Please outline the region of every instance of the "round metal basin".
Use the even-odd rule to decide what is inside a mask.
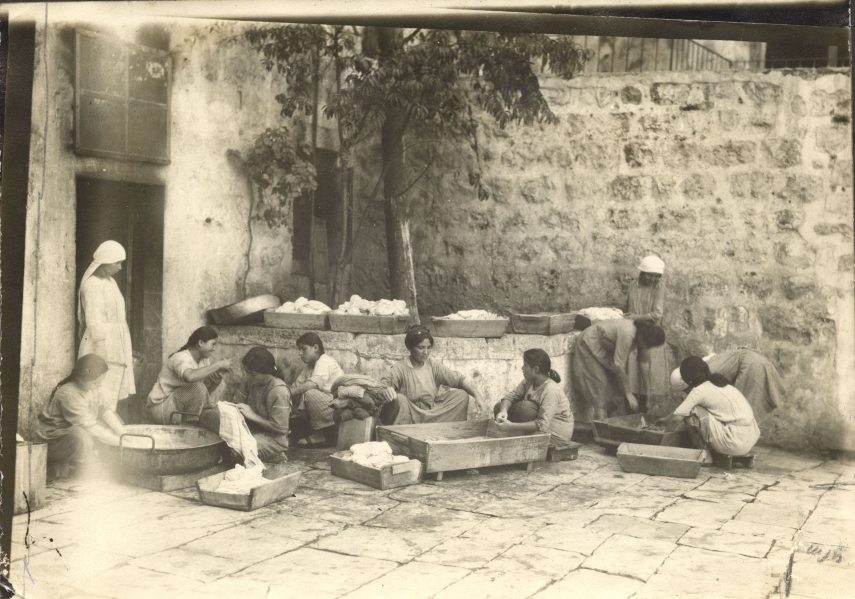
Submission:
[[[216,434],[204,428],[192,426],[134,425],[126,425],[124,434],[120,436],[117,444],[101,444],[102,449],[110,459],[123,468],[161,475],[172,474],[180,474],[197,471],[212,467],[219,462],[224,441]]]

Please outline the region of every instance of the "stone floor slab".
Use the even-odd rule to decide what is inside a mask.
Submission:
[[[816,599],[851,599],[853,595],[853,580],[855,580],[855,573],[850,570],[814,562],[810,560],[796,559],[793,563],[791,592]]]
[[[690,528],[686,525],[667,522],[662,522],[622,515],[605,514],[586,527],[593,530],[607,531],[617,534],[621,534],[638,538],[675,542]]]
[[[446,540],[432,549],[419,556],[417,561],[462,567],[472,569],[481,567],[501,553],[517,540],[509,539],[504,543],[496,545],[485,544],[478,539],[459,537]]]
[[[270,585],[269,597],[298,597],[310,592],[313,599],[323,599],[337,597],[353,591],[367,583],[393,570],[397,565],[393,562],[345,555],[309,548],[302,548],[250,567],[233,576],[232,580],[244,580]]]
[[[398,502],[384,496],[357,497],[350,501],[344,501],[339,497],[334,497],[317,501],[282,512],[305,517],[349,524],[360,524],[376,517],[383,512],[397,506]]]
[[[805,523],[800,532],[798,537],[801,541],[832,545],[855,546],[855,521],[844,519],[840,519],[825,517],[815,517],[812,515]]]
[[[762,558],[766,556],[775,540],[767,537],[739,534],[699,528],[690,529],[679,541],[679,544],[714,551],[718,551],[751,557]]]
[[[314,543],[312,547],[344,554],[405,563],[439,545],[447,538],[437,532],[410,531],[404,532],[385,528],[362,526],[351,526],[336,534],[323,537]]]
[[[637,493],[628,491],[624,493],[610,496],[601,499],[588,510],[601,514],[623,515],[644,518],[651,518],[675,502],[675,498],[651,493]]]
[[[202,595],[199,590],[199,582],[185,577],[162,573],[130,565],[126,565],[121,567],[109,570],[89,579],[79,590],[94,594],[117,599],[151,599],[153,595],[157,597],[180,597],[184,599],[201,599]]]
[[[609,531],[597,530],[574,525],[554,524],[543,528],[523,540],[524,544],[553,548],[577,553],[588,556],[613,534]]]
[[[739,520],[735,519],[725,523],[719,530],[724,532],[742,535],[748,535],[760,537],[764,537],[775,540],[777,544],[787,544],[791,542],[796,532],[796,528],[757,523],[746,520]]]
[[[672,542],[649,539],[643,539],[617,534],[607,540],[583,563],[583,567],[611,574],[645,580],[649,579],[666,558],[677,546]]]
[[[402,530],[414,530],[430,532],[440,532],[450,537],[459,535],[489,518],[487,516],[459,510],[451,510],[444,508],[414,503],[402,503],[365,522],[365,525],[392,528]]]
[[[375,599],[379,597],[423,599],[428,599],[469,574],[467,569],[436,564],[413,562],[402,566],[346,595],[342,599]]]
[[[486,564],[485,568],[495,571],[508,571],[529,572],[555,580],[564,576],[581,565],[586,557],[580,554],[551,548],[522,544],[511,547],[506,551]]]
[[[213,581],[233,573],[244,567],[241,563],[224,557],[191,551],[183,548],[175,548],[133,559],[130,565],[167,574],[172,574],[204,583]]]
[[[213,533],[185,544],[180,548],[191,552],[217,557],[229,560],[237,566],[235,569],[240,569],[298,548],[304,545],[307,541],[290,538],[284,535],[290,532],[287,528],[272,526],[265,528],[238,525],[221,531]]]
[[[536,574],[513,571],[503,572],[484,569],[472,573],[435,595],[435,599],[472,599],[476,597],[480,599],[517,599],[530,596],[550,583],[551,579]]]
[[[611,575],[583,568],[572,572],[562,579],[534,595],[532,599],[629,599],[643,585],[641,581],[620,576]]]
[[[758,501],[747,505],[736,515],[735,520],[752,522],[760,524],[764,524],[794,528],[799,528],[804,523],[810,513],[792,506],[765,503]]]
[[[304,543],[310,543],[322,536],[336,534],[345,527],[345,523],[314,519],[282,512],[245,522],[247,527],[271,532]]]
[[[727,503],[681,499],[658,514],[655,519],[664,522],[671,522],[685,525],[691,527],[700,527],[718,529],[747,505],[741,502]]]
[[[851,546],[837,545],[826,545],[810,542],[800,542],[796,544],[796,559],[803,563],[812,562],[829,566],[835,566],[849,569],[855,571],[855,550]]]

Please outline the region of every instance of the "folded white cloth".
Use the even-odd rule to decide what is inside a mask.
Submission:
[[[217,406],[220,418],[219,435],[231,448],[242,456],[247,470],[263,464],[258,455],[257,443],[250,431],[243,416],[233,403],[218,401]]]

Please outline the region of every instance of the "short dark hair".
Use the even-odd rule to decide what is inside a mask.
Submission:
[[[423,325],[412,325],[407,331],[404,341],[406,348],[411,350],[427,338],[430,342],[432,348],[434,344],[434,340],[429,330]]]
[[[319,348],[320,354],[324,354],[325,352],[324,346],[322,341],[316,333],[312,332],[307,332],[300,336],[296,341],[296,345],[312,346],[316,346]]]

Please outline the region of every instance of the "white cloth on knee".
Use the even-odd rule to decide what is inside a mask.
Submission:
[[[243,457],[246,468],[251,468],[263,463],[259,457],[257,443],[250,431],[242,414],[232,403],[220,401],[216,403],[219,413],[219,435],[229,446]]]

